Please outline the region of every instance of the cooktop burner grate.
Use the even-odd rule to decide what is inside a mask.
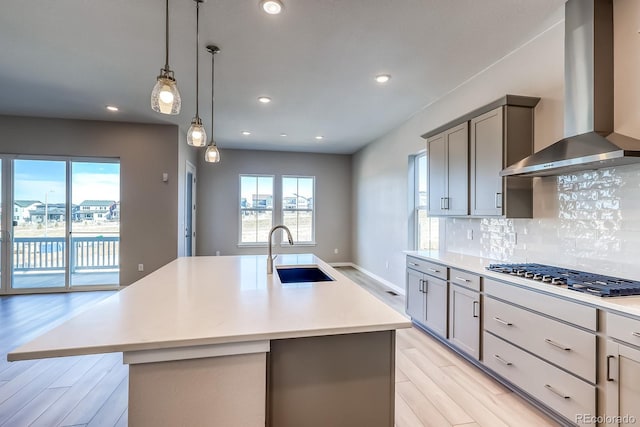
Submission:
[[[634,295],[640,295],[640,281],[636,281],[614,277],[546,265],[527,263],[525,264],[492,264],[487,267],[488,270],[526,278],[564,287],[573,290],[603,297],[610,297]]]

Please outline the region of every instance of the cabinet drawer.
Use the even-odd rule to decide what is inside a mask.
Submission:
[[[496,297],[547,315],[558,318],[593,331],[597,331],[597,312],[595,308],[576,303],[554,296],[544,294],[494,280],[485,277],[483,282],[485,293]]]
[[[484,299],[483,317],[485,330],[489,331],[500,337],[517,345],[593,383],[596,383],[596,336],[591,333],[488,297]]]
[[[635,319],[612,313],[607,313],[606,321],[607,335],[616,339],[638,346],[640,346],[640,321]]]
[[[447,280],[447,267],[439,264],[428,261],[418,258],[411,257],[407,257],[407,267],[412,269],[417,270],[429,275],[437,277],[443,279]]]
[[[556,411],[571,421],[575,422],[577,414],[596,414],[596,387],[591,385],[496,337],[488,332],[483,333],[483,359],[486,366],[543,403]]]
[[[480,277],[476,274],[471,273],[461,270],[450,268],[450,282],[459,285],[466,287],[479,292],[480,290]]]

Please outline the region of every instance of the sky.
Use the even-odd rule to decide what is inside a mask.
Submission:
[[[43,203],[64,203],[66,199],[66,162],[54,160],[37,160],[15,159],[14,164],[14,200],[38,200]],[[120,201],[120,163],[84,162],[71,162],[72,204],[79,204],[85,200],[107,200]]]

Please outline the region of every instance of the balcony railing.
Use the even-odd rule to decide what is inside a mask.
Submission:
[[[66,267],[65,258],[65,247],[66,243],[64,237],[39,237],[27,238],[19,237],[13,239],[13,263],[14,271],[34,271],[61,270]],[[95,236],[97,237],[72,237],[70,254],[71,262],[71,271],[86,270],[119,269],[119,237],[115,236],[105,237]]]

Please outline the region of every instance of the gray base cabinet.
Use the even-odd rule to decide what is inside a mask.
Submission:
[[[448,296],[447,269],[437,265],[413,258],[407,258],[406,304],[405,311],[414,321],[426,327],[435,333],[443,337],[447,337],[447,300]]]
[[[454,284],[450,284],[449,293],[449,340],[463,351],[478,360],[480,356],[480,297],[479,292],[460,286]]]
[[[610,338],[606,341],[606,370],[605,374],[606,394],[606,404],[607,426],[619,426],[632,425],[640,423],[640,321],[612,313],[607,313],[607,334]]]

